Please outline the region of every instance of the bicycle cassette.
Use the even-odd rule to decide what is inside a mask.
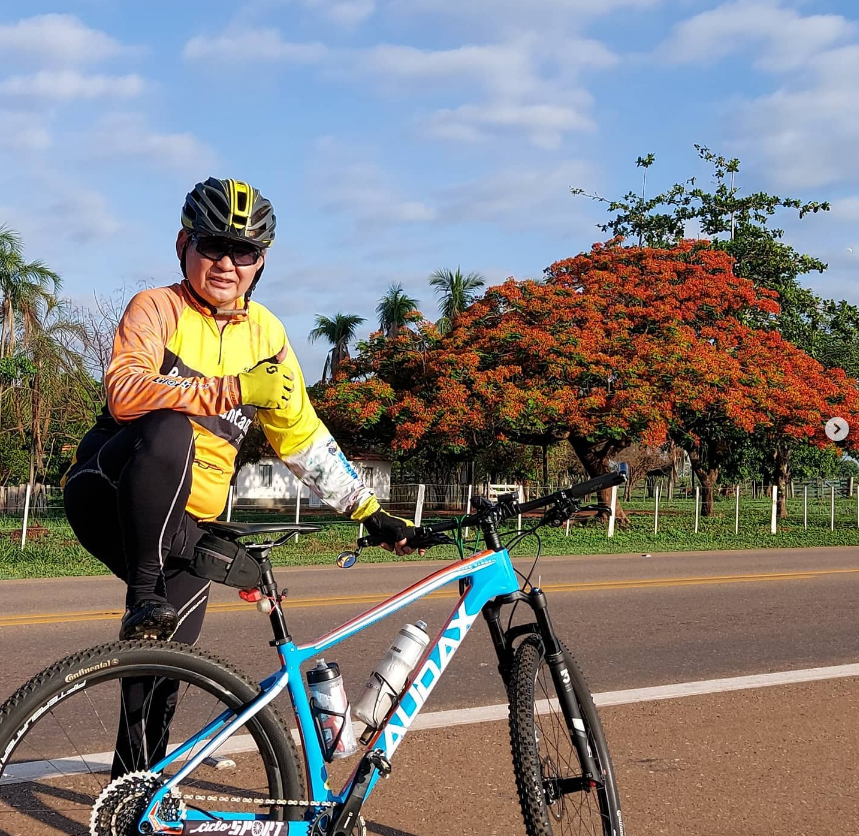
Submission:
[[[138,824],[153,796],[163,786],[163,778],[151,772],[135,772],[124,775],[110,783],[102,792],[94,804],[90,821],[90,836],[139,836]],[[158,811],[159,817],[166,821],[175,821],[180,820],[184,812],[184,802],[177,796],[171,793],[162,801]]]

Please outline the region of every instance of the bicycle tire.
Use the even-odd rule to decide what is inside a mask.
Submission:
[[[564,657],[595,762],[602,774],[604,787],[561,795],[557,790],[556,777],[580,777],[581,772],[576,751],[559,709],[540,714],[542,718],[553,714],[557,724],[555,739],[560,745],[560,738],[571,754],[568,759],[548,753],[552,743],[535,711],[536,700],[555,697],[555,689],[545,658],[542,640],[537,634],[526,636],[515,651],[509,687],[509,720],[511,745],[517,790],[528,836],[560,836],[578,832],[592,836],[623,836],[623,823],[615,777],[602,726],[586,682],[575,660],[563,644]],[[578,772],[574,775],[562,774],[565,766],[567,771]]]
[[[91,648],[60,660],[32,678],[0,707],[0,807],[4,807],[2,778],[7,771],[14,775],[13,756],[43,716],[50,715],[75,694],[91,691],[100,685],[108,687],[111,696],[123,677],[157,677],[188,683],[219,704],[234,709],[252,700],[260,691],[259,685],[229,664],[203,651],[177,643],[142,641],[119,641]],[[292,736],[274,706],[267,705],[242,727],[257,748],[252,757],[259,757],[269,798],[284,799],[304,799],[304,775]],[[302,816],[303,808],[268,807],[273,821]],[[94,695],[87,694],[91,706]]]

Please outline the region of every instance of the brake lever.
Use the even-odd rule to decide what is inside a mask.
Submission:
[[[578,508],[578,512],[587,511],[594,511],[600,514],[605,514],[610,516],[612,513],[612,507],[602,504],[597,503]]]

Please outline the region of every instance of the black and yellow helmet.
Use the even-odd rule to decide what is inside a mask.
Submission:
[[[219,179],[210,177],[204,182],[198,183],[186,197],[181,216],[182,226],[189,231],[249,241],[263,247],[270,247],[275,237],[276,219],[271,202],[246,182],[230,179]]]

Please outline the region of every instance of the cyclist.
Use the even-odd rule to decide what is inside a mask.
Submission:
[[[142,291],[131,300],[118,326],[111,361],[104,378],[108,401],[94,427],[83,437],[64,483],[64,501],[69,522],[83,546],[127,584],[126,610],[119,638],[168,638],[192,644],[199,638],[208,595],[208,582],[189,573],[188,566],[202,532],[197,522],[216,519],[225,507],[236,455],[255,416],[259,418],[271,446],[293,473],[332,507],[358,521],[400,555],[412,552],[406,545],[411,524],[384,511],[317,416],[308,398],[302,374],[279,319],[250,298],[263,272],[267,251],[275,237],[276,219],[271,202],[244,181],[211,178],[195,186],[185,199],[176,249],[184,279],[180,284]]]

